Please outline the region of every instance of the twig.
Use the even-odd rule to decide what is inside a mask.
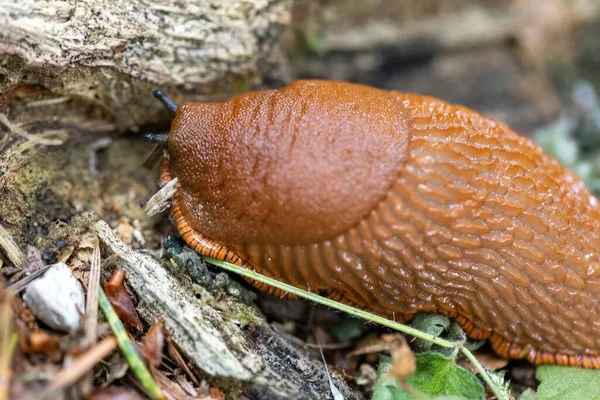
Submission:
[[[101,220],[93,222],[93,227],[108,252],[122,261],[121,265],[126,272],[131,287],[137,292],[140,299],[138,310],[147,321],[154,321],[159,317],[164,317],[169,335],[187,357],[208,374],[240,380],[261,379],[243,360],[249,357],[260,357],[259,353],[249,348],[248,344],[241,346],[228,346],[229,340],[237,340],[246,344],[246,337],[242,335],[235,320],[223,317],[221,313],[197,300],[186,285],[182,283],[162,265],[149,255],[134,251],[123,243],[108,224]],[[222,337],[222,331],[227,331],[231,335],[227,341]],[[264,370],[269,367],[265,365]]]
[[[116,337],[120,349],[128,363],[131,370],[140,382],[147,393],[153,399],[164,399],[164,396],[145,365],[138,355],[123,325],[119,319],[103,290],[99,287],[99,304],[103,311],[107,321]]]
[[[63,141],[59,139],[48,139],[34,135],[30,134],[23,129],[11,123],[8,119],[5,114],[0,113],[0,123],[6,127],[12,133],[22,137],[26,139],[35,144],[38,144],[52,146],[58,146],[63,144]]]
[[[196,386],[200,386],[200,383],[196,377],[192,372],[173,342],[167,336],[167,351],[174,361],[184,372],[188,377]]]
[[[94,245],[94,249],[92,254],[90,272],[88,280],[86,302],[86,309],[83,324],[83,329],[84,335],[81,341],[81,348],[88,348],[96,344],[98,337],[97,333],[98,329],[98,293],[100,285],[101,260],[100,255],[100,250],[98,238],[96,236]],[[83,393],[90,393],[93,389],[94,373],[91,371],[80,379],[80,388]]]
[[[97,152],[104,149],[108,148],[112,143],[112,138],[108,137],[104,137],[97,140],[92,144],[89,154],[89,170],[91,175],[94,176],[98,174],[97,159]]]
[[[164,143],[157,143],[153,148],[143,163],[143,167],[151,171],[156,165],[162,156],[164,151],[166,147]]]
[[[357,309],[313,293],[302,290],[293,286],[262,275],[254,271],[249,270],[221,260],[205,257],[206,261],[221,268],[258,281],[306,299],[347,313],[365,320],[379,324],[440,346],[454,349],[462,352],[471,362],[480,374],[486,383],[490,388],[498,400],[508,400],[503,394],[498,385],[493,382],[485,369],[468,349],[467,349],[462,342],[454,343],[426,333],[413,328],[365,311]]]
[[[100,361],[110,354],[117,347],[117,340],[112,336],[103,340],[91,348],[67,367],[62,369],[59,373],[56,374],[52,382],[48,388],[40,397],[41,399],[54,397],[57,390],[69,387],[75,383],[80,378],[89,371]]]
[[[34,101],[27,103],[26,104],[27,107],[38,107],[49,106],[59,104],[66,102],[70,100],[70,97],[60,97],[56,98],[48,99]]]
[[[24,253],[20,249],[14,241],[8,231],[0,224],[0,247],[2,247],[6,253],[11,262],[16,266],[21,269],[25,269],[27,266],[27,259]],[[0,113],[0,118],[2,115]]]
[[[34,280],[45,273],[52,265],[48,265],[41,268],[27,276],[7,287],[7,290],[13,293],[17,294],[23,290]]]
[[[85,340],[85,346],[91,346],[96,342],[97,338],[98,312],[98,296],[100,284],[101,261],[99,244],[97,240],[96,241],[92,256],[87,292],[86,313],[84,325],[86,335]]]
[[[176,191],[176,186],[178,182],[178,178],[174,178],[162,188],[154,195],[151,197],[144,208],[144,210],[148,216],[152,216],[160,213],[168,208],[169,204],[169,200],[172,198]]]

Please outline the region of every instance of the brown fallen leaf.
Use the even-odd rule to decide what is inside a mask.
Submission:
[[[41,353],[45,355],[53,361],[59,361],[62,357],[62,353],[60,347],[62,337],[40,329],[32,330],[28,328],[27,324],[20,320],[16,320],[16,324],[18,335],[17,335],[19,347],[23,352],[28,354],[37,353]]]
[[[225,395],[222,391],[217,388],[213,387],[212,386],[209,390],[209,394],[212,399],[219,400],[225,400]]]
[[[155,371],[162,361],[162,356],[164,345],[164,335],[162,331],[164,324],[164,319],[160,317],[157,321],[142,338],[141,343],[142,354],[148,363],[151,372],[155,376]]]
[[[475,356],[485,369],[495,371],[504,368],[508,364],[508,360],[496,355],[492,353],[474,352]],[[471,362],[466,359],[459,362],[459,363],[463,368],[467,369],[476,374],[479,373],[478,372]]]
[[[28,330],[36,330],[40,328],[37,322],[36,318],[31,311],[24,303],[19,297],[13,297],[11,306],[12,304],[13,314],[15,315],[16,319],[24,323]]]
[[[221,391],[210,387],[208,394],[200,393],[197,392],[192,395],[188,393],[176,382],[169,377],[161,370],[157,370],[155,377],[156,381],[164,394],[166,398],[170,398],[180,400],[216,400],[214,399],[224,400],[225,398]],[[216,396],[212,396],[214,392]],[[220,395],[223,397],[215,397]]]
[[[389,372],[390,376],[394,377],[398,382],[403,383],[415,373],[416,369],[416,359],[404,336],[400,334],[386,334],[382,336],[382,341],[387,344],[392,360],[392,367]]]
[[[114,272],[104,288],[106,295],[118,316],[124,322],[139,330],[143,328],[142,323],[138,315],[132,300],[124,285],[125,271],[118,269],[114,271]]]

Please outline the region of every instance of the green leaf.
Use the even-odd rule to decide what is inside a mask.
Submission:
[[[518,400],[540,400],[540,398],[536,393],[536,392],[531,389],[528,389],[522,393],[519,397]]]
[[[583,399],[590,400],[600,400],[600,371],[569,367],[544,365],[537,368],[536,373],[536,377],[541,383],[538,389],[538,395],[541,400],[579,400]]]
[[[483,386],[475,375],[455,364],[453,360],[446,358],[442,354],[434,352],[416,354],[417,367],[415,375],[408,379],[407,383],[419,392],[430,395],[432,399],[439,400],[462,399],[460,400],[484,399],[485,390]],[[373,400],[408,400],[416,398],[402,390],[396,381],[388,376],[391,365],[390,357],[382,357],[378,373],[378,379],[375,386]]]
[[[331,334],[335,336],[337,342],[341,343],[345,343],[349,342],[360,337],[371,328],[362,320],[355,318],[343,318],[342,320],[335,324],[328,330]]]
[[[444,315],[421,313],[416,316],[410,324],[414,328],[434,336],[439,337],[452,342],[462,342],[468,339],[459,324]],[[454,349],[450,348],[445,348],[434,344],[428,341],[417,339],[420,347],[424,352],[439,352],[448,357],[453,353]],[[480,347],[486,341],[467,341],[465,345],[469,350],[474,350]]]

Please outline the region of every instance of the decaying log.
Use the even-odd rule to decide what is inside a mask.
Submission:
[[[93,227],[109,253],[117,255],[123,262],[122,267],[126,272],[128,281],[137,293],[139,299],[138,310],[146,322],[153,323],[160,317],[165,318],[165,325],[172,339],[191,360],[206,373],[226,379],[250,397],[264,399],[287,398],[332,398],[325,366],[289,344],[277,334],[257,315],[248,327],[242,328],[235,318],[208,305],[196,298],[190,285],[180,280],[149,255],[133,251],[122,242],[104,221],[95,221]],[[338,375],[334,373],[333,380],[346,399],[357,398]]]
[[[149,94],[156,88],[166,89],[178,102],[184,93],[196,94],[229,87],[236,79],[249,80],[260,76],[260,64],[270,60],[276,49],[280,29],[288,23],[290,18],[291,0],[225,0],[164,2],[159,0],[111,1],[94,0],[76,1],[63,1],[10,0],[0,2],[0,93],[27,85],[38,85],[53,95],[82,100],[103,110],[115,119],[119,128],[133,128],[150,121],[156,121],[161,107]]]

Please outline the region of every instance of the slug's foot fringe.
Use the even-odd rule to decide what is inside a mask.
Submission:
[[[493,350],[502,357],[508,359],[526,359],[530,362],[537,365],[545,364],[549,364],[578,367],[590,369],[600,369],[600,356],[584,355],[571,355],[559,353],[551,353],[544,351],[539,351],[529,344],[523,345],[508,340],[499,334],[484,330],[475,326],[468,318],[455,312],[444,313],[456,320],[461,326],[469,338],[475,340],[489,339]]]
[[[448,313],[443,313],[445,314],[454,319],[455,319],[465,332],[470,339],[475,340],[482,340],[489,339],[492,334],[491,330],[484,330],[476,326],[466,317],[462,315],[455,312],[450,312]]]
[[[172,210],[172,214],[177,230],[189,247],[198,253],[204,256],[228,262],[243,267],[248,268],[248,264],[233,252],[227,248],[213,241],[206,238],[192,228],[185,218],[179,207],[176,203],[176,199],[174,199]]]
[[[493,350],[503,357],[511,359],[520,359],[525,358],[530,362],[537,365],[544,364],[550,364],[585,368],[590,369],[600,369],[600,356],[586,355],[578,355],[559,353],[552,353],[543,351],[539,351],[530,345],[522,345],[508,341],[499,335],[493,334],[490,339]]]
[[[256,270],[252,265],[241,258],[232,250],[205,237],[194,229],[187,221],[175,199],[173,199],[172,216],[176,227],[179,233],[188,246],[200,255],[228,262],[247,269],[254,270],[267,276],[271,276],[266,271]],[[243,278],[255,288],[268,294],[283,298],[296,299],[297,296],[265,284],[250,278]],[[162,164],[161,173],[161,182],[167,183],[171,178],[168,172],[168,161]]]

